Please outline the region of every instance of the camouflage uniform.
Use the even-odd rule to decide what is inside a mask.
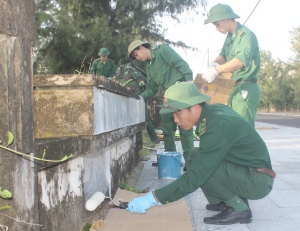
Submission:
[[[146,73],[142,70],[137,67],[132,63],[128,63],[123,65],[122,65],[117,69],[116,80],[118,80],[120,84],[121,85],[125,87],[129,90],[138,95],[140,94],[146,89],[147,77]],[[148,116],[147,103],[147,101],[145,101],[145,112],[146,128],[149,136],[152,142],[159,143],[159,140],[155,131],[155,129],[151,121]]]
[[[117,70],[117,72],[116,79],[119,80],[120,85],[122,85],[136,94],[140,94],[142,92],[146,89],[146,84],[147,80],[146,73],[138,70],[132,63],[128,63],[128,64],[121,65]]]

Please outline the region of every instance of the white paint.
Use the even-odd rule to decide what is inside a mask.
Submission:
[[[81,178],[81,175],[83,171],[83,160],[81,157],[69,161],[65,164],[63,164],[57,167],[52,169],[52,171],[56,171],[56,173],[49,173],[46,171],[40,172],[38,175],[39,179],[39,183],[41,187],[41,191],[40,202],[48,209],[55,207],[64,200],[71,198],[81,197],[83,194]],[[47,178],[47,174],[53,174],[51,179],[49,181],[49,175]]]
[[[110,155],[111,161],[117,160],[121,158],[121,157],[124,153],[128,153],[130,150],[132,143],[132,139],[126,137],[120,141],[116,143],[115,144],[116,147],[113,149],[111,149],[111,151]]]
[[[88,155],[83,158],[84,174],[83,180],[84,190],[84,194],[86,198],[88,198],[94,193],[98,191],[102,192],[106,192],[108,189],[110,195],[111,183],[110,160],[110,153],[109,149],[112,147],[109,147],[104,149],[98,150],[94,150],[94,154],[92,154]]]
[[[109,191],[109,195],[105,195],[111,197],[111,189],[112,179],[111,168],[114,162],[115,161],[125,157],[125,156],[130,150],[133,144],[134,140],[130,138],[123,138],[123,139],[106,148],[99,150],[94,150],[95,154],[86,156],[83,158],[84,166],[84,195],[88,198],[94,193],[98,191],[103,192]]]
[[[100,134],[136,124],[141,123],[145,121],[145,107],[144,100],[128,97],[116,94],[102,89],[94,88],[94,135]]]
[[[94,154],[91,154],[71,160],[64,164],[62,164],[55,168],[51,169],[52,171],[56,171],[56,173],[44,171],[38,174],[39,182],[41,190],[40,201],[45,207],[48,210],[53,209],[63,202],[67,202],[69,199],[84,196],[88,198],[95,192],[109,192],[107,196],[111,197],[111,190],[112,180],[111,168],[116,161],[119,160],[125,161],[126,156],[136,139],[126,137],[110,146],[106,148],[98,150],[93,150]]]

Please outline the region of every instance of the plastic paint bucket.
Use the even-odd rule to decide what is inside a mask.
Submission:
[[[161,178],[179,178],[181,174],[181,167],[183,167],[183,163],[181,161],[182,153],[178,152],[165,152],[161,153],[157,153],[157,159],[158,173],[158,177]]]

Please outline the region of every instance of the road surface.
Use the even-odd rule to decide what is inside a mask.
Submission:
[[[300,128],[300,113],[287,113],[283,112],[273,113],[266,113],[258,112],[257,114],[256,121],[259,122],[267,123],[272,124],[291,127]]]

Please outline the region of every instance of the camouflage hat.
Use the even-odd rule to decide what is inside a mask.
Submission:
[[[211,8],[207,16],[208,16],[207,20],[205,20],[205,24],[212,23],[223,20],[230,19],[240,18],[238,15],[233,12],[232,8],[228,5],[219,3]]]
[[[110,53],[107,48],[101,48],[99,51],[98,55],[101,56],[108,56]]]
[[[128,47],[128,56],[130,57],[131,54],[133,50],[134,50],[138,47],[142,45],[144,45],[148,48],[150,48],[150,43],[141,41],[142,40],[136,40],[132,42]]]
[[[202,103],[210,99],[211,98],[201,93],[200,92],[198,88],[192,83],[188,82],[180,82],[169,87],[165,93],[164,99],[164,103],[160,111],[160,114],[164,114],[171,113],[185,109],[197,104]]]

